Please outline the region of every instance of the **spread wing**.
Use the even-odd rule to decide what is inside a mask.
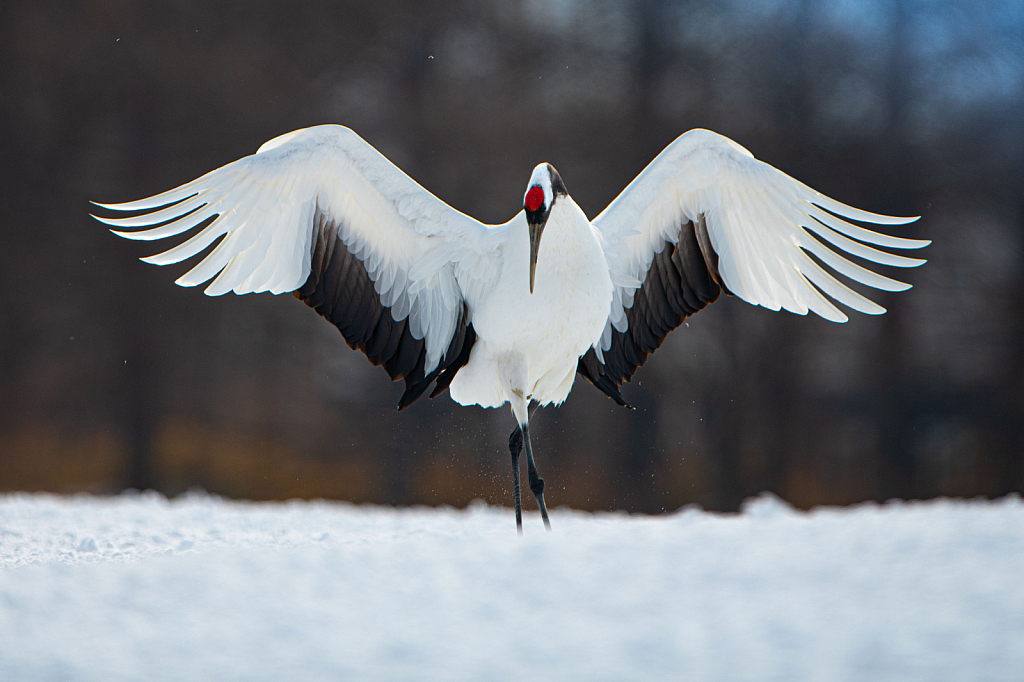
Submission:
[[[854,225],[843,218],[883,225],[901,225],[917,220],[869,213],[831,199],[753,157],[747,150],[725,137],[706,130],[692,130],[675,139],[593,222],[603,237],[615,289],[610,316],[600,344],[580,360],[580,372],[623,405],[618,389],[684,318],[716,300],[722,289],[754,305],[801,314],[811,311],[831,321],[844,322],[849,318],[825,296],[867,314],[882,314],[886,310],[845,285],[810,257],[810,253],[837,273],[877,289],[900,292],[911,286],[884,276],[846,259],[841,251],[882,265],[916,267],[926,261],[884,252],[867,244],[900,249],[922,248],[931,242],[893,237]]]
[[[205,293],[293,292],[338,327],[351,347],[363,350],[374,364],[383,365],[393,379],[405,378],[407,388],[399,407],[410,404],[437,378],[437,395],[466,361],[475,336],[467,320],[467,307],[460,281],[479,291],[496,282],[500,264],[494,256],[502,241],[502,232],[458,212],[421,187],[354,132],[342,126],[326,125],[295,131],[265,143],[256,154],[235,161],[182,186],[147,199],[119,204],[96,204],[109,210],[145,212],[128,218],[96,218],[118,229],[114,233],[129,239],[153,240],[176,236],[200,227],[185,241],[144,261],[159,265],[176,263],[199,254],[220,240],[177,284],[194,287],[212,280]],[[149,226],[143,231],[126,233],[123,229]]]

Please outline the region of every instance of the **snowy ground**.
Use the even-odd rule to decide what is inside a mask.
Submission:
[[[1024,680],[1024,506],[1018,496],[996,501],[869,505],[799,514],[768,495],[750,502],[742,515],[718,515],[691,510],[660,518],[554,511],[549,535],[536,516],[527,517],[525,537],[516,537],[510,510],[494,508],[400,510],[329,503],[252,504],[194,495],[170,502],[152,495],[103,498],[16,494],[0,497],[0,680],[825,680]]]

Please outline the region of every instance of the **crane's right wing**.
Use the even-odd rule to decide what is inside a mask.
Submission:
[[[885,216],[857,209],[829,198],[756,158],[732,140],[707,130],[692,130],[680,136],[654,159],[593,222],[606,242],[605,252],[615,286],[610,314],[601,342],[580,361],[580,372],[620,403],[617,389],[685,318],[716,299],[722,289],[754,305],[802,314],[812,311],[829,320],[844,323],[848,318],[826,296],[863,313],[880,314],[886,310],[834,277],[811,256],[841,275],[874,288],[899,292],[911,286],[884,276],[843,257],[848,254],[876,263],[900,267],[916,267],[926,261],[875,249],[867,244],[900,249],[920,249],[931,242],[890,236],[852,224],[843,218],[883,225],[902,225],[918,219]]]
[[[125,218],[96,218],[119,229],[114,233],[129,239],[152,240],[175,236],[203,226],[182,244],[142,260],[162,266],[195,256],[220,240],[177,284],[193,287],[213,279],[205,293],[293,292],[338,327],[351,347],[363,350],[374,364],[383,365],[393,379],[405,378],[407,386],[403,407],[420,395],[435,377],[441,391],[465,362],[474,337],[467,320],[465,295],[458,281],[484,289],[497,280],[502,230],[489,227],[454,209],[423,188],[352,131],[342,126],[324,125],[292,132],[265,143],[256,154],[238,160],[179,187],[147,199],[119,204],[96,204],[109,210],[146,212]],[[121,231],[132,227],[150,227],[138,232]]]

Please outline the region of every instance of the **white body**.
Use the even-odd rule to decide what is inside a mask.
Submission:
[[[528,293],[529,245],[525,215],[521,213],[508,224],[510,238],[504,245],[502,268],[497,283],[476,299],[467,297],[472,323],[478,336],[468,364],[459,371],[451,385],[451,397],[460,404],[496,407],[510,401],[519,421],[523,424],[530,399],[543,405],[563,402],[571,389],[576,372],[578,358],[598,342],[608,318],[613,289],[599,234],[570,196],[555,202],[540,244],[534,293]]]

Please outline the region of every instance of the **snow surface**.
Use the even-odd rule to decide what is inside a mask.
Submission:
[[[770,495],[751,500],[740,515],[718,515],[691,509],[659,518],[554,510],[549,534],[535,515],[526,517],[526,535],[517,538],[511,510],[476,505],[467,510],[382,508],[323,502],[239,503],[200,494],[169,501],[151,494],[104,498],[14,494],[0,497],[0,680],[873,680],[1024,680],[1024,505],[1018,495],[998,501],[899,503],[797,512]]]

